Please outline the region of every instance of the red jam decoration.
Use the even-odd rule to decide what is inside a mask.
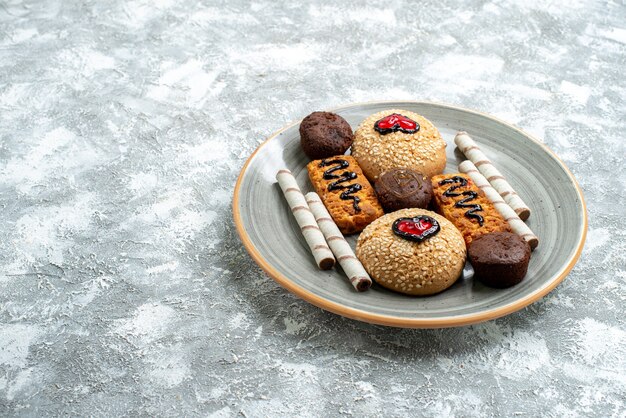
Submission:
[[[378,132],[383,135],[399,131],[406,133],[413,133],[417,132],[420,128],[419,124],[411,119],[407,117],[400,114],[395,113],[378,120],[374,125],[374,129]]]
[[[392,229],[395,234],[403,238],[414,241],[420,242],[437,234],[440,229],[439,223],[432,217],[424,215],[420,215],[413,218],[400,218],[395,221],[392,226]]]

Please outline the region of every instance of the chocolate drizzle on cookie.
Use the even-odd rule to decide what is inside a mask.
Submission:
[[[362,189],[361,185],[357,183],[349,184],[341,184],[344,183],[349,182],[357,178],[357,174],[355,172],[347,170],[340,174],[332,174],[336,171],[347,168],[349,165],[349,161],[342,159],[335,159],[329,160],[327,159],[320,162],[319,166],[322,167],[332,166],[322,174],[325,180],[337,179],[328,185],[328,191],[339,190],[344,190],[340,195],[341,200],[353,200],[353,206],[355,211],[358,212],[361,210],[359,206],[360,198],[354,194]]]
[[[455,202],[454,206],[461,208],[469,208],[464,214],[466,217],[477,220],[480,226],[483,226],[484,218],[475,212],[483,211],[482,205],[476,204],[471,204],[467,203],[478,197],[478,193],[474,191],[455,192],[456,189],[463,187],[467,185],[467,180],[460,176],[453,176],[453,177],[440,181],[438,185],[451,184],[457,184],[450,187],[443,193],[444,196],[449,197],[468,196]]]
[[[378,132],[383,135],[398,131],[409,134],[417,132],[420,128],[420,125],[415,121],[403,115],[397,113],[393,113],[375,122],[374,129]]]

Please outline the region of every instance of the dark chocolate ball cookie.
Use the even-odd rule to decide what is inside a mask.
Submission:
[[[488,286],[499,288],[509,287],[521,282],[527,272],[531,251],[527,242],[517,234],[506,232],[493,232],[478,237],[471,242],[468,249],[468,254],[472,265],[475,271],[475,277]]]
[[[353,131],[347,121],[340,116],[336,114],[328,112],[314,112],[303,119],[300,125],[301,146],[306,155],[313,160],[327,158],[333,156],[344,154],[352,144],[353,140]]]
[[[374,185],[379,201],[387,213],[406,208],[420,208],[425,209],[429,204],[433,194],[431,182],[422,174],[413,170],[404,168],[394,168],[381,174]]]

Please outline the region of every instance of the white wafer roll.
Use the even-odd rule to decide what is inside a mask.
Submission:
[[[485,194],[505,220],[508,222],[512,230],[523,238],[530,246],[533,251],[538,245],[539,241],[532,231],[520,218],[515,212],[503,199],[500,195],[490,184],[471,161],[467,160],[459,164],[459,171],[468,175],[472,180]]]
[[[365,291],[371,286],[372,280],[356,256],[333,220],[331,216],[318,195],[314,192],[311,192],[306,195],[306,200],[324,236],[342,268],[357,291]]]
[[[277,172],[276,178],[307,243],[309,246],[317,264],[320,269],[325,270],[331,269],[335,263],[335,259],[325,240],[323,235],[294,177],[290,171],[286,169],[282,169]]]
[[[504,177],[491,163],[490,161],[466,132],[461,131],[456,134],[454,141],[456,145],[466,157],[469,160],[473,163],[499,194],[503,197],[506,202],[518,215],[524,222],[530,215],[530,209],[517,194]]]

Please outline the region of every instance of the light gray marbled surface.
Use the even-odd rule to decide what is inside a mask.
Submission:
[[[57,415],[132,416],[140,415],[263,416],[626,416],[626,188],[625,161],[626,101],[626,5],[621,1],[428,1],[408,3],[391,0],[372,2],[174,1],[34,1],[4,0],[0,6],[0,415],[47,416]],[[231,205],[234,182],[247,157],[272,132],[310,112],[359,101],[388,99],[430,100],[456,104],[494,114],[538,136],[563,159],[580,181],[588,203],[591,230],[581,259],[564,283],[540,302],[505,318],[475,326],[442,330],[401,330],[359,323],[323,311],[287,293],[252,263],[233,229]]]

